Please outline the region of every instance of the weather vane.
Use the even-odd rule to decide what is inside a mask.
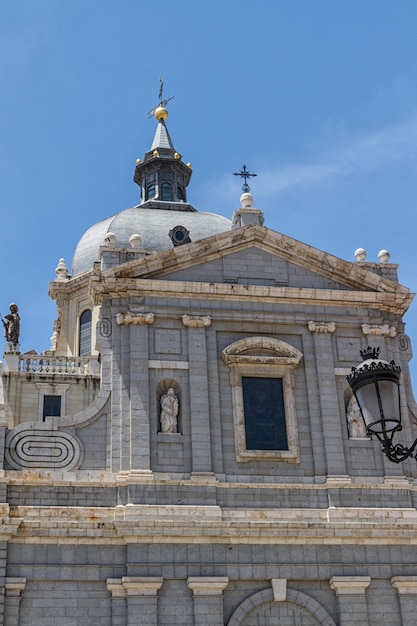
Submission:
[[[159,92],[159,103],[148,112],[149,118],[151,118],[154,114],[157,108],[162,108],[166,107],[167,103],[175,97],[174,95],[173,95],[166,99],[163,99],[163,88],[164,84],[163,79],[161,76],[159,79],[160,83]]]
[[[235,172],[234,174],[235,176],[239,176],[244,179],[244,182],[242,186],[242,189],[244,193],[249,193],[250,191],[250,187],[247,181],[249,178],[258,176],[254,173],[250,173],[246,167],[246,165],[245,164],[240,172]]]

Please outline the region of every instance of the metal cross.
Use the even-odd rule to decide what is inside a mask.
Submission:
[[[164,84],[163,79],[161,76],[159,79],[160,83],[159,92],[159,103],[148,112],[149,118],[152,117],[156,109],[160,107],[166,107],[167,103],[175,97],[174,95],[166,99],[163,99],[163,88]]]
[[[243,182],[242,189],[245,194],[246,193],[250,192],[250,187],[247,181],[249,178],[258,176],[254,173],[250,173],[246,167],[246,165],[245,164],[240,172],[235,172],[234,174],[235,176],[239,176],[244,179],[244,184]]]

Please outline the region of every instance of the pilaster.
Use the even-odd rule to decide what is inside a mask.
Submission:
[[[163,577],[123,577],[121,580],[123,587],[126,591],[127,603],[127,626],[157,626],[158,619],[157,610],[158,592],[163,583]]]
[[[148,314],[143,316],[136,322],[137,326],[131,328],[130,335],[130,411],[131,418],[130,423],[130,470],[150,470],[150,417],[149,394],[149,326],[154,320],[154,314]]]
[[[334,364],[332,348],[331,335],[336,329],[335,322],[316,322],[310,321],[307,328],[313,333],[318,383],[318,388],[322,418],[324,442],[327,466],[327,473],[330,477],[335,476],[346,477],[347,473],[343,445],[343,435],[341,426],[339,406],[334,370]]]
[[[366,589],[370,584],[371,578],[367,576],[333,576],[329,582],[330,586],[336,593],[338,603],[340,619],[340,626],[364,626],[369,623],[368,618],[366,596]]]
[[[5,582],[5,595],[4,618],[4,624],[17,625],[19,624],[20,608],[21,594],[26,585],[26,578],[18,578],[6,577]]]
[[[223,626],[224,622],[223,605],[223,591],[227,586],[229,581],[228,577],[188,577],[187,584],[193,593],[194,613],[194,623],[200,626]]]
[[[402,626],[415,626],[417,619],[417,576],[396,576],[391,579],[392,586],[397,590],[400,606],[402,622]]]
[[[211,323],[211,318],[207,316],[195,316],[183,315],[182,320],[188,331],[189,369],[190,375],[190,400],[191,422],[192,460],[192,471],[196,473],[212,473],[211,439],[210,434],[209,401],[207,385],[208,381],[207,349],[206,340],[206,329]]]
[[[122,583],[122,579],[112,579],[108,578],[106,582],[107,588],[112,594],[112,618],[111,622],[112,626],[126,626],[127,622],[126,590]]]

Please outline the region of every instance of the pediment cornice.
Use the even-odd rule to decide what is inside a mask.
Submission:
[[[195,266],[236,252],[246,248],[255,247],[343,285],[349,289],[387,293],[409,293],[409,289],[395,282],[368,270],[355,263],[346,261],[282,234],[259,225],[255,224],[209,237],[203,240],[154,254],[148,255],[144,258],[128,262],[101,272],[103,277],[161,279],[168,274]]]

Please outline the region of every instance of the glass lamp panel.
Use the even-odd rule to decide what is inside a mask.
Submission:
[[[398,427],[401,423],[400,419],[398,395],[398,386],[395,382],[382,380],[364,385],[356,391],[356,396],[366,425],[372,432],[382,434],[390,432]]]

